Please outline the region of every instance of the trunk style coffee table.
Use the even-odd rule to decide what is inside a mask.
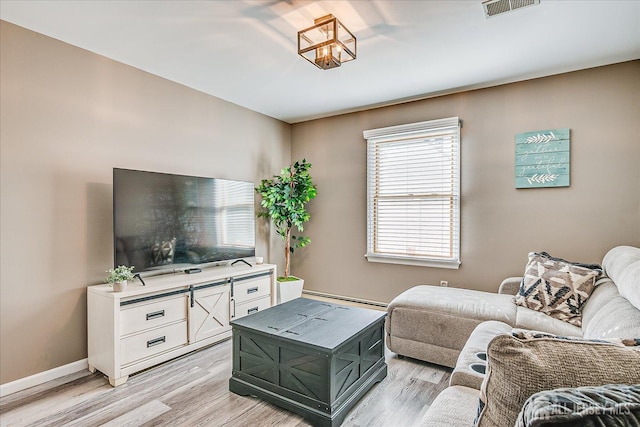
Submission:
[[[371,387],[385,378],[388,372],[384,357],[384,319],[387,312],[338,305],[304,298],[299,298],[230,322],[233,332],[233,371],[229,383],[230,391],[242,395],[252,395],[301,415],[315,426],[339,426],[349,411]]]

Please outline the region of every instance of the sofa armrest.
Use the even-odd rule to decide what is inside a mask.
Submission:
[[[516,295],[519,289],[522,277],[510,277],[503,280],[499,288],[498,293],[501,294],[505,294]]]

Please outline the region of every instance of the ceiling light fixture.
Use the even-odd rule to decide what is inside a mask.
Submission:
[[[486,18],[492,17],[496,15],[517,10],[518,9],[526,7],[540,4],[540,0],[486,0],[482,2]]]
[[[343,63],[356,59],[356,37],[336,18],[330,14],[314,20],[314,25],[298,32],[298,54],[300,55],[319,68],[325,70],[338,67]]]

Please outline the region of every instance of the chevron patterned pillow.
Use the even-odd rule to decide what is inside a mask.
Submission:
[[[514,298],[514,303],[541,312],[579,327],[581,326],[581,309],[595,288],[595,281],[602,272],[600,265],[575,263],[558,258],[551,257],[547,252],[531,252],[529,256],[529,260],[518,293]]]

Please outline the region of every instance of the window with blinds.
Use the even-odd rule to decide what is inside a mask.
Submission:
[[[447,268],[457,268],[460,264],[459,253],[460,225],[460,121],[458,117],[436,120],[364,131],[364,136],[367,141],[367,259],[373,262],[383,262]]]

